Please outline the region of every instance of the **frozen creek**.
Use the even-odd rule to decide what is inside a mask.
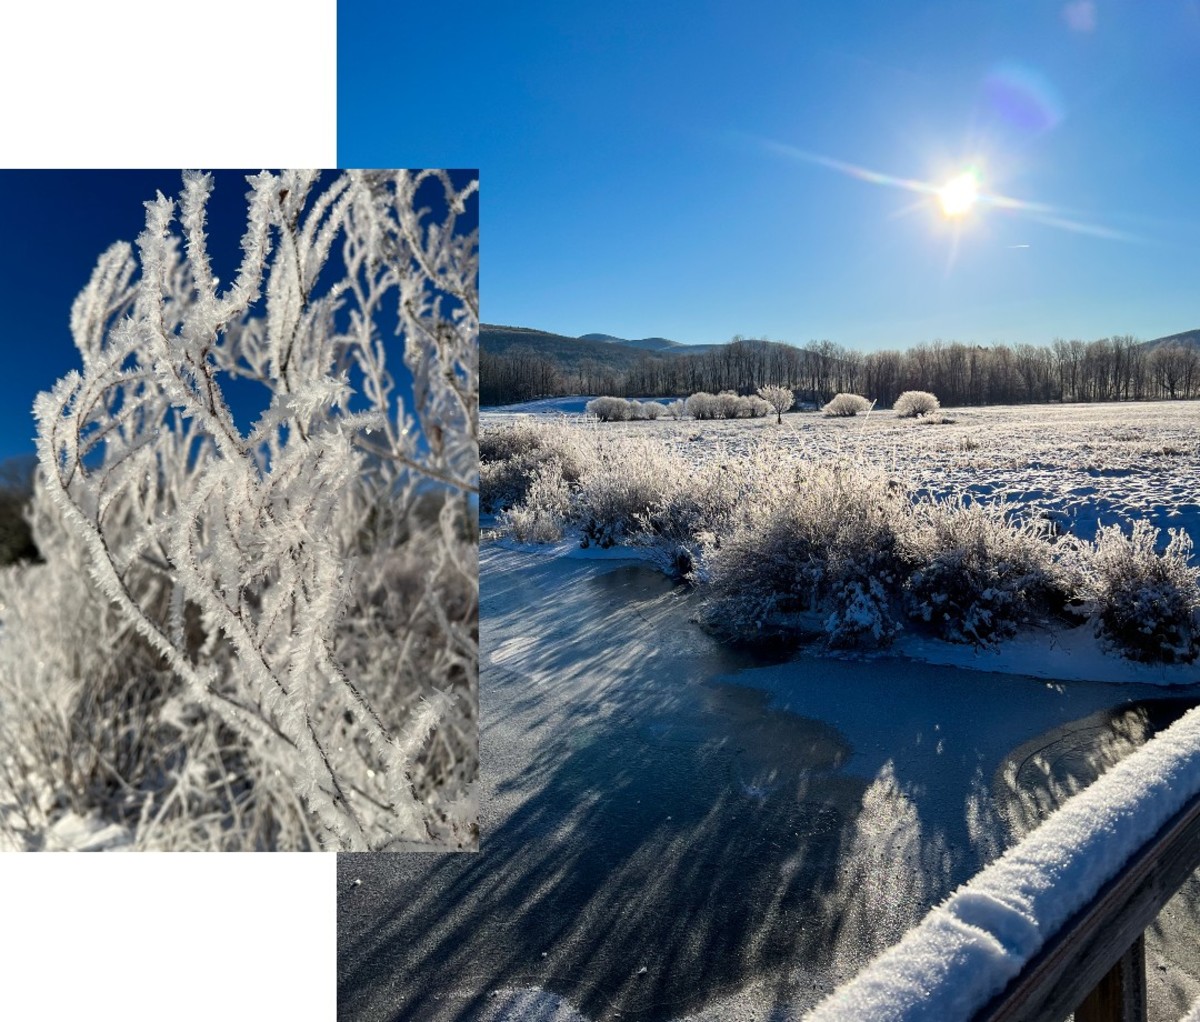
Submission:
[[[1184,690],[1078,681],[1064,684],[890,657],[839,659],[803,655],[775,664],[729,651],[689,623],[695,597],[640,563],[547,557],[485,545],[481,550],[482,836],[478,856],[339,857],[339,1012],[343,1018],[532,1019],[757,1019],[797,1017],[1068,796],[1200,699],[1200,687]],[[1178,1018],[1200,990],[1195,970],[1200,892],[1193,883],[1172,903],[1151,936],[1148,959],[1153,1016]]]

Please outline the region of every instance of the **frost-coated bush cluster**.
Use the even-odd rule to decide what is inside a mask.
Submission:
[[[1155,550],[1159,532],[1142,519],[1134,523],[1129,536],[1118,526],[1100,527],[1086,568],[1080,572],[1081,596],[1094,601],[1104,634],[1128,655],[1143,661],[1190,662],[1200,654],[1200,570],[1190,564],[1193,545],[1189,536],[1181,530],[1170,530],[1168,546],[1160,553]]]
[[[934,394],[924,391],[906,391],[899,395],[892,408],[898,417],[909,417],[913,418],[931,415],[940,409],[940,401]]]
[[[1059,567],[1044,522],[1012,520],[1003,506],[949,501],[922,501],[914,506],[914,528],[907,531],[908,561],[915,566],[904,587],[904,597],[909,615],[929,625],[934,634],[951,641],[984,644],[1013,635],[1017,629],[1067,602],[1066,578]]]
[[[571,476],[560,470],[561,456],[548,457],[553,469],[526,471],[523,495],[509,503],[500,520],[519,538],[537,542],[573,534],[583,545],[631,544],[650,548],[661,563],[701,585],[708,596],[702,616],[713,630],[738,641],[818,635],[834,646],[882,646],[903,626],[950,641],[987,645],[1011,636],[1023,627],[1058,620],[1067,623],[1067,606],[1093,608],[1096,623],[1124,655],[1152,661],[1192,660],[1200,653],[1200,570],[1189,566],[1190,542],[1174,532],[1165,551],[1155,552],[1156,530],[1142,522],[1128,537],[1117,529],[1102,530],[1095,544],[1055,535],[1037,515],[1016,516],[1008,506],[913,495],[895,478],[867,464],[816,462],[764,442],[736,461],[705,457],[698,465],[653,437],[607,435],[562,425],[530,425],[520,429],[541,430],[547,449],[571,451]],[[484,436],[484,452],[517,447],[511,427]],[[505,473],[484,459],[483,478]],[[508,463],[530,464],[514,453]]]
[[[603,396],[593,399],[586,404],[586,411],[588,415],[594,416],[603,422],[654,420],[658,418],[669,409],[660,402],[654,401],[641,402],[637,400]]]
[[[563,423],[518,423],[485,432],[480,442],[481,501],[485,510],[499,513],[498,524],[521,542],[552,542],[573,528],[584,543],[608,547],[622,542],[697,547],[697,535],[720,526],[743,495],[739,478],[719,465],[691,466],[649,438],[615,437],[580,430]]]
[[[873,402],[860,395],[845,393],[841,393],[834,396],[821,410],[826,417],[849,417],[854,416],[861,412],[868,412],[873,406]]]
[[[26,847],[48,847],[65,813],[124,829],[133,848],[256,849],[463,847],[475,842],[477,750],[477,574],[470,495],[477,491],[477,232],[455,229],[478,183],[459,188],[446,172],[345,172],[318,190],[318,174],[298,171],[252,176],[240,266],[231,282],[218,282],[207,255],[206,206],[214,182],[208,175],[185,174],[181,198],[149,201],[138,245],[116,244],[104,254],[72,310],[71,326],[82,364],[36,400],[40,473],[30,516],[45,563],[0,573],[0,825]],[[248,430],[236,422],[224,395],[232,378],[262,384],[265,408]],[[414,400],[406,411],[388,361],[384,311],[402,340]]]
[[[608,396],[596,397],[586,404],[586,413],[604,422],[616,422],[654,420],[664,416],[679,420],[686,414],[698,419],[726,419],[764,417],[775,406],[761,395],[738,396],[734,391],[724,391],[718,394],[699,392],[684,400],[678,399],[667,404],[657,401],[641,401]],[[782,394],[791,392],[782,392],[776,396],[776,400],[782,402]],[[790,400],[781,410],[791,406]]]
[[[519,421],[512,425],[485,433],[480,441],[480,504],[483,511],[492,513],[517,506],[524,501],[535,478],[540,475],[557,476],[567,483],[576,483],[594,456],[589,438],[561,423],[551,424]]]
[[[760,487],[724,536],[707,541],[703,554],[706,578],[711,592],[706,618],[717,630],[738,639],[824,631],[835,645],[881,644],[894,635],[895,625],[886,596],[902,573],[897,525],[903,521],[909,498],[880,476],[846,465],[801,464],[789,466],[772,485]]]
[[[705,392],[697,392],[686,399],[685,406],[687,413],[696,419],[726,419],[763,417],[771,410],[771,406],[759,395],[741,396],[732,391],[723,391],[716,395]]]

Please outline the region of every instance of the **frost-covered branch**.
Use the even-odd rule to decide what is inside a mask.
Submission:
[[[222,289],[207,254],[206,211],[214,181],[206,174],[185,173],[179,203],[160,195],[146,205],[145,227],[135,249],[118,244],[105,253],[71,314],[83,365],[36,400],[42,495],[82,552],[96,591],[185,686],[172,693],[172,714],[210,713],[291,784],[311,816],[321,844],[347,849],[395,847],[407,842],[463,845],[473,841],[470,801],[474,762],[476,580],[467,551],[469,495],[477,491],[477,234],[456,228],[477,183],[458,190],[446,172],[343,173],[314,197],[315,171],[251,176],[241,262],[234,282]],[[405,661],[417,640],[397,628],[423,629],[418,652],[438,690],[410,669],[405,680],[418,699],[388,713],[347,671],[347,663],[371,676],[376,662]],[[402,554],[405,541],[435,555],[421,592],[376,612],[363,583]],[[269,402],[256,422],[241,429],[224,389],[232,376],[265,384]],[[392,352],[378,325],[391,313],[412,381],[412,410],[406,409],[386,360]],[[430,737],[443,727],[463,735],[449,758],[432,752]],[[432,183],[442,212],[413,205]],[[413,516],[433,500],[443,509],[415,524]]]

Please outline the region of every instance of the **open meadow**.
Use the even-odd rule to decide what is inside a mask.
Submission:
[[[1049,511],[1062,528],[1091,539],[1098,523],[1111,524],[1146,519],[1159,528],[1180,527],[1200,542],[1200,403],[1168,402],[1003,406],[947,409],[941,422],[898,417],[888,409],[848,418],[827,418],[816,412],[787,414],[780,426],[772,418],[696,421],[690,418],[603,424],[585,419],[584,400],[567,398],[483,411],[480,425],[485,432],[522,423],[567,423],[605,439],[625,437],[653,440],[694,466],[746,458],[761,449],[823,461],[873,465],[903,480],[914,489],[946,497],[960,492],[1007,499]]]

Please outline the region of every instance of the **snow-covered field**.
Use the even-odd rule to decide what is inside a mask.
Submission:
[[[970,620],[983,615],[985,627],[941,628],[932,640],[912,608],[911,583],[888,582],[889,594],[868,592],[847,610],[836,588],[875,586],[881,566],[866,564],[818,577],[809,625],[787,625],[797,617],[795,589],[773,569],[733,562],[734,584],[750,597],[768,583],[780,591],[744,613],[740,637],[768,627],[832,630],[823,618],[830,610],[874,624],[873,645],[890,645],[914,659],[1063,680],[1138,681],[1162,685],[1188,684],[1195,676],[1198,624],[1187,625],[1186,601],[1198,592],[1185,567],[1175,572],[1174,636],[1149,652],[1131,647],[1107,622],[1112,609],[1137,597],[1145,607],[1167,606],[1155,567],[1137,584],[1094,584],[1104,557],[1095,542],[1103,527],[1127,538],[1136,524],[1150,529],[1162,554],[1172,534],[1200,545],[1200,402],[953,409],[942,422],[902,419],[887,411],[841,420],[794,413],[778,424],[770,419],[601,423],[575,413],[582,399],[556,399],[483,414],[484,435],[504,436],[510,424],[545,424],[553,457],[578,463],[547,475],[540,461],[530,460],[538,479],[513,518],[499,517],[501,540],[556,555],[619,548],[669,564],[681,545],[705,582],[731,538],[765,561],[809,556],[810,545],[831,542],[836,520],[817,536],[780,539],[775,510],[738,534],[738,523],[759,500],[778,500],[777,511],[795,502],[767,478],[776,466],[845,466],[849,483],[826,482],[832,493],[817,501],[812,513],[843,514],[838,502],[872,502],[855,496],[871,486],[885,498],[890,491],[999,508],[1040,528],[1045,540],[1018,537],[1016,552],[1032,565],[1004,576],[1011,546],[991,554],[990,574],[952,577],[979,537],[973,532],[945,542],[925,530],[903,571],[928,574],[936,559],[943,581],[924,608],[924,622],[945,608]],[[969,607],[961,593],[945,605],[945,580],[982,592],[984,599]],[[511,495],[514,475],[493,476],[485,454],[484,495],[495,477],[502,495]],[[1041,571],[1058,594],[1048,601],[1029,586],[1030,573]],[[658,503],[664,510],[646,526],[636,508]],[[727,587],[716,615],[741,609]],[[1029,548],[1053,549],[1055,565],[1035,564],[1041,554]],[[1074,617],[1050,609],[1055,598],[1072,603]],[[866,543],[894,533],[889,525],[865,536]],[[581,472],[602,478],[600,483],[571,481]],[[1080,541],[1075,548],[1054,541],[1063,536]],[[940,640],[970,638],[972,645]],[[1012,618],[997,628],[998,614]]]
[[[523,418],[566,421],[610,435],[651,436],[695,463],[744,458],[761,444],[819,459],[871,463],[913,482],[915,487],[939,496],[962,492],[1034,504],[1050,513],[1060,526],[1090,540],[1098,524],[1115,524],[1145,518],[1158,528],[1185,528],[1200,548],[1200,401],[1063,405],[1029,405],[946,409],[947,422],[937,424],[899,418],[887,410],[844,419],[828,419],[817,413],[788,413],[778,425],[773,416],[764,419],[695,421],[690,419],[601,424],[583,421],[584,398],[560,398],[482,411],[481,426],[485,429]]]

